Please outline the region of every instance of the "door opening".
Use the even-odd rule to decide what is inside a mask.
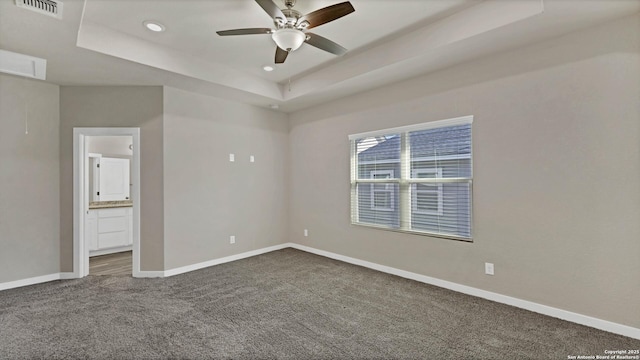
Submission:
[[[140,276],[140,163],[139,128],[74,128],[74,277],[80,278],[90,274],[90,257],[104,269],[105,259],[112,264],[105,274],[121,274],[125,271],[135,277]],[[93,272],[99,273],[95,266]]]

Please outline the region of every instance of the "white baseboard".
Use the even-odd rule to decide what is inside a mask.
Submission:
[[[139,278],[148,278],[167,277],[185,273],[270,252],[287,248],[292,248],[348,263],[369,268],[375,270],[470,295],[513,306],[545,315],[587,326],[640,340],[640,329],[544,305],[480,289],[443,280],[374,263],[294,243],[286,243],[278,245],[217,259],[164,271],[141,271],[133,276]],[[61,279],[69,279],[76,278],[74,273],[63,272],[46,275],[8,282],[0,283],[0,291],[25,286]]]
[[[134,272],[133,277],[138,278],[157,278],[164,277],[165,275],[165,271],[141,271],[136,273],[135,274]]]
[[[60,277],[59,278],[63,280],[70,279],[75,279],[79,277],[73,272],[63,272],[59,273]]]
[[[52,281],[61,279],[59,272],[51,274],[24,279],[13,281],[8,282],[0,283],[0,291],[15,288],[31,285]]]
[[[282,244],[260,249],[226,257],[210,260],[208,261],[190,265],[172,269],[164,271],[164,276],[167,277],[201,269],[208,267],[225,263],[242,259],[259,255],[270,252],[279,250],[290,247],[291,244]]]
[[[294,243],[286,244],[293,248],[318,255],[353,264],[390,274],[463,293],[516,307],[568,321],[636,339],[640,339],[640,329],[592,317],[512,297],[476,288],[439,279],[390,267],[366,261],[329,252]]]

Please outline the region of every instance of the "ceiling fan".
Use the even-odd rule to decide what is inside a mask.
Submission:
[[[298,49],[304,42],[315,47],[336,55],[342,55],[347,52],[345,48],[332,41],[313,33],[307,32],[306,30],[322,25],[354,12],[355,10],[349,1],[329,6],[304,15],[293,9],[297,0],[285,0],[286,9],[281,9],[271,0],[255,0],[273,19],[276,28],[252,28],[217,31],[218,35],[222,36],[241,35],[270,34],[276,45],[275,63],[279,64],[284,63],[289,53]]]

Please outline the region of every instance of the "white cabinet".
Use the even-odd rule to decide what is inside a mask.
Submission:
[[[130,199],[130,161],[127,159],[102,157],[98,154],[92,154],[95,156],[91,158],[90,165],[93,171],[90,176],[91,188],[91,199],[94,201],[118,201]]]
[[[85,229],[86,233],[85,238],[89,246],[91,256],[101,255],[121,251],[130,250],[133,242],[132,225],[132,207],[121,207],[119,208],[109,208],[90,210],[86,218]]]

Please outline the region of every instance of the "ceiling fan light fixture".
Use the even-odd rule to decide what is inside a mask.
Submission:
[[[286,51],[295,51],[302,45],[306,38],[305,34],[301,31],[296,29],[285,28],[287,29],[280,29],[276,31],[272,34],[272,38],[279,48]]]

